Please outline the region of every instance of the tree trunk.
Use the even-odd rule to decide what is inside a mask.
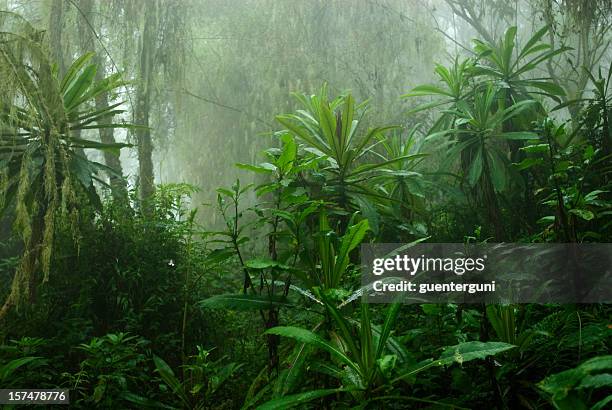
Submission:
[[[49,49],[52,60],[58,67],[59,78],[62,78],[66,70],[63,52],[62,41],[63,11],[63,0],[52,0],[49,18],[49,26],[48,30],[49,36]]]
[[[151,199],[155,191],[153,166],[152,157],[153,147],[149,125],[149,116],[152,81],[152,69],[154,57],[156,29],[157,13],[158,6],[157,1],[152,1],[146,4],[145,13],[144,26],[142,32],[140,48],[140,76],[137,88],[137,100],[135,110],[135,124],[147,128],[140,128],[136,132],[138,147],[139,169],[139,191],[142,209],[145,214],[150,214],[151,210]]]
[[[109,151],[103,151],[105,164],[115,172],[108,173],[112,196],[114,201],[125,204],[128,204],[128,196],[127,183],[124,177],[121,163],[119,155]],[[93,0],[81,0],[79,4],[80,12],[83,14],[79,20],[79,30],[81,54],[89,52],[96,51],[94,39],[95,35],[93,31],[94,23]],[[96,53],[92,60],[98,67],[96,74],[96,81],[103,80],[105,73],[105,60],[100,53]],[[99,128],[99,134],[101,142],[107,144],[115,144],[114,131],[112,128]],[[95,98],[95,110],[101,110],[105,109],[109,106],[107,93],[103,93]],[[97,122],[103,126],[112,122],[112,117],[107,117]]]

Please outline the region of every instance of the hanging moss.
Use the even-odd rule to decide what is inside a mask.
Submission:
[[[78,241],[78,210],[86,193],[94,203],[99,203],[93,182],[100,165],[76,153],[86,148],[119,149],[126,144],[101,144],[74,137],[71,130],[96,127],[92,123],[112,116],[117,111],[112,109],[96,110],[90,102],[102,93],[110,91],[123,85],[118,75],[95,81],[96,65],[86,65],[94,54],[88,54],[78,59],[67,71],[61,82],[56,69],[48,59],[44,37],[22,18],[12,13],[0,12],[0,26],[2,30],[0,46],[0,70],[6,79],[0,87],[3,95],[0,125],[2,130],[0,166],[8,171],[1,182],[3,210],[7,209],[9,202],[15,201],[14,226],[20,233],[24,248],[21,261],[16,270],[10,293],[0,312],[1,319],[12,306],[19,306],[30,299],[40,282],[44,283],[49,280],[56,227],[65,220],[70,225],[74,240]],[[105,127],[123,127],[124,125],[105,122]]]

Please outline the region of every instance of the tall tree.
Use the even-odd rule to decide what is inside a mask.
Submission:
[[[94,4],[93,0],[80,0],[78,5],[79,11],[78,28],[81,54],[85,54],[89,52],[96,52],[96,46],[95,41],[96,35],[94,23],[95,21]],[[112,170],[108,174],[110,184],[112,192],[113,199],[124,203],[128,202],[127,182],[123,176],[122,166],[118,152],[105,151],[103,152],[105,164]],[[103,117],[98,122],[102,127],[98,129],[101,142],[105,144],[114,144],[116,141],[114,135],[114,129],[108,126],[112,121],[112,117]],[[104,57],[103,50],[99,50],[93,58],[93,62],[98,68],[96,75],[96,81],[101,81],[104,77],[106,62]],[[107,92],[102,92],[95,99],[95,108],[99,111],[106,111],[109,107],[109,97]]]
[[[63,49],[62,34],[64,15],[64,7],[63,0],[51,0],[48,29],[50,54],[53,63],[57,64],[59,75],[62,76],[65,72],[65,65]]]
[[[152,158],[153,150],[149,117],[151,102],[151,94],[153,83],[153,70],[156,48],[158,13],[159,5],[157,0],[148,2],[145,8],[143,25],[141,31],[139,50],[140,60],[136,96],[136,104],[134,116],[136,124],[141,126],[136,132],[138,148],[139,170],[139,189],[141,204],[145,213],[150,212],[150,201],[155,191],[153,162]]]
[[[549,41],[554,46],[568,46],[572,48],[568,53],[569,57],[561,57],[547,62],[547,67],[549,74],[557,83],[565,88],[567,95],[564,99],[568,101],[581,99],[589,82],[589,73],[595,71],[603,58],[609,50],[610,38],[609,34],[612,26],[612,0],[541,0],[539,4],[542,16],[549,28]],[[570,105],[568,109],[572,118],[576,120],[580,110],[580,105]]]

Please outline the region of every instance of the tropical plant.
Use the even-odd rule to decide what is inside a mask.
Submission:
[[[74,131],[107,127],[127,127],[127,125],[99,122],[122,112],[119,102],[101,110],[96,110],[91,102],[100,94],[115,91],[124,85],[119,73],[94,82],[97,67],[89,63],[93,54],[86,54],[77,59],[62,78],[57,78],[57,71],[48,59],[38,33],[18,15],[2,12],[2,23],[10,21],[22,28],[20,32],[2,31],[0,45],[0,63],[3,79],[3,95],[0,101],[0,167],[3,171],[1,214],[14,205],[15,225],[22,233],[25,251],[12,283],[11,291],[0,311],[0,319],[5,317],[11,307],[33,295],[39,279],[36,274],[39,270],[43,272],[43,282],[48,280],[55,226],[61,213],[70,218],[72,225],[76,230],[79,208],[83,205],[78,198],[85,196],[94,207],[101,205],[93,181],[106,185],[96,174],[100,170],[112,172],[108,167],[88,159],[83,149],[111,150],[116,152],[127,144],[104,144],[74,136]]]
[[[431,134],[427,138],[429,140],[450,134],[455,134],[459,136],[458,140],[451,140],[442,146],[449,146],[446,156],[446,164],[451,164],[460,159],[462,166],[463,176],[471,189],[476,188],[477,200],[486,207],[489,224],[495,228],[495,235],[497,240],[502,240],[504,236],[503,228],[499,222],[502,218],[496,194],[505,192],[510,188],[511,182],[518,178],[510,178],[515,171],[511,164],[504,148],[508,142],[516,140],[534,140],[538,138],[537,134],[527,131],[504,132],[502,126],[505,121],[517,116],[533,104],[532,100],[521,101],[504,109],[497,109],[497,89],[490,83],[486,88],[475,91],[473,103],[461,101],[453,113],[456,118],[455,123],[457,128],[446,130]]]
[[[107,407],[123,392],[129,390],[130,386],[136,385],[147,377],[146,357],[142,351],[149,342],[137,336],[131,336],[126,333],[121,332],[108,334],[102,337],[94,337],[87,343],[83,343],[77,348],[85,353],[86,357],[80,364],[80,370],[75,374],[66,374],[70,383],[70,388],[76,392],[77,397],[75,401],[84,404]]]
[[[474,50],[479,58],[470,73],[475,76],[485,76],[494,80],[502,97],[500,101],[502,109],[520,101],[533,99],[531,94],[542,94],[555,100],[560,101],[559,97],[565,96],[565,91],[549,77],[530,78],[527,74],[539,68],[541,64],[570,49],[566,46],[554,50],[551,45],[540,40],[548,33],[549,27],[545,27],[536,32],[525,44],[521,49],[517,49],[517,26],[508,28],[503,36],[497,44],[476,39],[472,41],[475,43]]]
[[[20,358],[11,360],[7,363],[3,363],[0,367],[0,386],[5,388],[12,387],[16,387],[17,382],[21,379],[16,375],[17,371],[20,367],[24,366],[42,359],[41,357],[22,357]]]
[[[278,115],[277,120],[303,145],[302,149],[315,155],[328,163],[321,170],[325,177],[322,188],[322,193],[326,199],[334,201],[345,211],[360,209],[355,199],[361,196],[377,198],[382,196],[365,182],[380,174],[381,169],[395,162],[410,160],[422,157],[419,153],[388,159],[381,162],[363,162],[384,137],[384,132],[398,127],[392,126],[373,128],[360,136],[360,126],[364,121],[365,103],[356,105],[351,94],[342,95],[329,101],[325,84],[318,95],[307,96],[302,94],[294,95],[303,108],[294,114]]]
[[[164,360],[157,356],[153,357],[156,370],[162,380],[170,389],[180,405],[176,407],[176,402],[166,405],[150,399],[130,393],[124,393],[123,398],[142,407],[174,409],[211,409],[216,407],[213,403],[212,395],[224,385],[233,374],[241,368],[243,364],[225,363],[228,357],[222,357],[214,361],[209,360],[210,352],[198,345],[198,354],[192,357],[193,363],[183,365],[186,378],[182,381],[177,377],[172,369]]]
[[[353,321],[343,316],[337,308],[322,296],[327,311],[335,327],[327,339],[314,332],[299,327],[276,327],[266,332],[289,338],[310,345],[329,354],[330,360],[322,362],[315,362],[309,367],[312,371],[332,377],[342,386],[335,389],[317,390],[306,393],[300,393],[275,399],[258,407],[260,409],[289,408],[293,407],[305,401],[336,393],[349,393],[351,397],[349,402],[359,403],[358,408],[366,408],[374,402],[394,401],[421,402],[433,404],[442,404],[416,397],[404,396],[393,393],[393,388],[402,381],[410,383],[417,374],[431,368],[480,359],[506,351],[515,346],[500,342],[467,342],[454,346],[446,347],[437,360],[428,359],[415,363],[411,355],[391,335],[401,304],[393,304],[388,308],[383,325],[379,327],[371,323],[369,305],[363,302],[360,307],[361,315],[359,321]]]
[[[324,291],[337,291],[341,290],[344,280],[346,280],[351,261],[351,252],[361,244],[365,238],[369,230],[369,225],[368,220],[364,219],[358,222],[354,222],[354,217],[349,222],[349,226],[343,236],[339,237],[331,228],[326,213],[322,212],[319,216],[319,231],[316,237],[313,249],[314,253],[311,257],[307,259],[309,267],[309,274],[300,277],[309,288],[319,287]]]
[[[373,179],[374,183],[378,185],[380,190],[390,200],[385,202],[380,199],[377,203],[380,210],[380,216],[371,214],[372,206],[366,199],[362,208],[362,213],[367,216],[373,235],[378,236],[382,228],[384,235],[393,238],[403,238],[407,241],[412,237],[423,237],[427,232],[422,222],[425,211],[424,200],[432,181],[424,177],[426,172],[420,170],[426,157],[422,157],[411,161],[394,162],[381,170],[381,176]],[[418,126],[414,126],[406,135],[396,134],[390,138],[381,142],[382,151],[381,155],[382,159],[401,157],[417,152],[421,152],[422,138],[417,134]]]
[[[419,105],[407,112],[408,115],[438,107],[450,110],[456,109],[457,102],[468,100],[472,93],[472,88],[470,82],[472,70],[474,62],[472,59],[465,59],[461,60],[456,56],[452,64],[449,68],[437,63],[434,72],[440,77],[441,86],[432,84],[419,85],[413,88],[409,93],[402,95],[402,98],[406,98],[427,96],[438,97],[439,99],[432,102]],[[442,111],[440,117],[431,128],[430,132],[436,132],[453,126],[453,114]]]
[[[590,72],[584,69],[594,88],[592,97],[587,97],[568,101],[555,107],[553,111],[582,104],[586,105],[584,110],[576,127],[584,130],[589,141],[595,147],[600,149],[603,156],[607,157],[612,154],[612,128],[610,124],[610,112],[612,105],[612,97],[609,92],[611,88],[612,70],[612,62],[607,72],[603,74],[600,66],[596,77]],[[574,132],[564,141],[564,145],[569,145],[578,133]]]
[[[609,373],[612,369],[612,356],[599,356],[590,359],[576,367],[547,377],[538,384],[539,388],[548,394],[555,408],[562,410],[579,410],[583,409],[600,410],[607,408],[612,401],[612,397],[609,393],[612,383],[612,377]]]
[[[610,156],[602,156],[602,148],[596,149],[590,144],[569,144],[573,137],[569,135],[564,124],[558,125],[548,118],[541,124],[539,132],[543,134],[542,141],[520,148],[527,156],[515,166],[521,170],[529,169],[537,177],[548,176],[549,187],[544,187],[538,191],[542,196],[541,202],[546,208],[553,211],[553,215],[546,215],[539,219],[539,223],[552,228],[547,230],[556,234],[556,239],[566,242],[581,242],[586,239],[600,239],[612,224],[609,219],[612,203],[608,197],[609,189],[605,184],[611,170],[605,165]],[[579,235],[577,226],[582,225],[587,227],[594,222],[599,225],[601,233],[582,228],[583,233]]]

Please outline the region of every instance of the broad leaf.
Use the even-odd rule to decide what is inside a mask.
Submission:
[[[340,392],[345,391],[342,389],[324,389],[322,390],[317,390],[286,396],[276,399],[274,399],[257,407],[256,410],[280,410],[289,409],[316,399]]]
[[[235,294],[224,294],[222,295],[215,295],[198,303],[200,307],[214,309],[225,309],[242,311],[255,310],[263,310],[275,307],[296,307],[293,303],[289,302],[286,297],[276,296],[271,298],[267,296],[263,295]]]
[[[488,342],[472,341],[458,344],[458,345],[447,347],[441,355],[439,361],[442,364],[449,364],[454,362],[461,363],[477,359],[483,359],[489,356],[498,354],[516,347],[516,346],[507,343],[499,342]]]

